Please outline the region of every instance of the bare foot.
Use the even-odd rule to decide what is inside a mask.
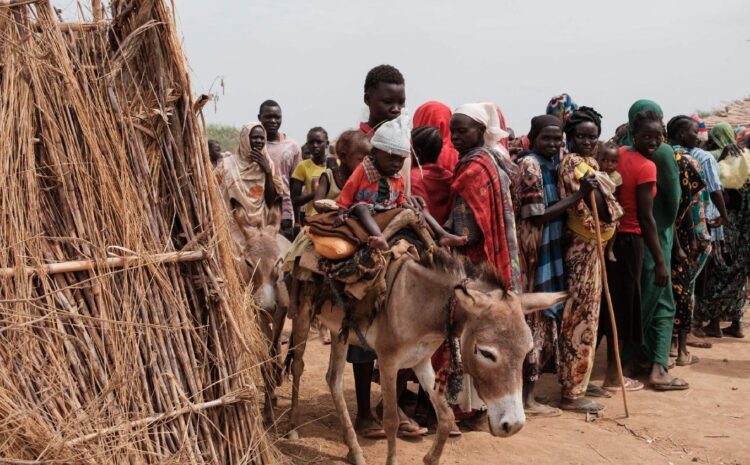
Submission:
[[[524,411],[527,416],[534,417],[552,417],[559,416],[563,413],[560,409],[547,405],[539,403],[535,400],[527,400],[526,404],[524,407]]]
[[[468,238],[465,236],[458,236],[450,234],[446,234],[439,239],[440,246],[458,247],[463,246],[468,242]]]
[[[616,256],[612,250],[609,250],[608,253],[607,260],[611,262],[617,262]]]
[[[387,242],[381,234],[380,236],[370,236],[368,239],[368,246],[382,251],[386,251],[389,247]]]
[[[571,411],[581,413],[599,413],[607,408],[603,405],[592,400],[583,398],[573,399],[562,398],[560,402],[560,409],[567,411]]]

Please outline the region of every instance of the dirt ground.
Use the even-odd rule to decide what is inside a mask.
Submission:
[[[488,432],[465,432],[462,437],[448,440],[442,464],[488,464],[492,463],[545,465],[580,464],[750,464],[750,339],[710,339],[714,344],[713,349],[692,349],[701,362],[689,367],[676,367],[672,372],[688,381],[692,388],[687,391],[664,393],[647,389],[629,394],[628,399],[631,416],[625,420],[621,396],[601,400],[608,406],[602,417],[589,422],[580,414],[564,413],[561,417],[545,419],[529,419],[521,432],[508,439],[493,438]],[[299,440],[278,439],[278,447],[296,464],[345,464],[346,449],[341,439],[340,426],[324,379],[328,360],[328,350],[313,330],[305,358],[306,368],[301,387],[302,424]],[[400,464],[420,464],[434,436],[414,441],[398,440],[398,452]],[[369,464],[384,463],[386,444],[384,440],[359,440]],[[539,394],[554,400],[560,399],[556,376],[545,374]],[[290,404],[290,382],[279,389],[278,413],[283,415]],[[347,369],[345,382],[347,402],[353,418],[355,403],[351,370]],[[604,352],[599,351],[593,382],[601,383]],[[289,422],[282,416],[278,426],[285,432]],[[373,406],[380,397],[378,387],[373,387]]]

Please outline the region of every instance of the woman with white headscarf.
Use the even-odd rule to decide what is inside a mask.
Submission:
[[[456,234],[468,237],[468,244],[459,249],[476,265],[489,262],[496,270],[498,275],[506,284],[509,289],[520,290],[520,270],[513,207],[511,197],[509,172],[514,172],[515,168],[508,157],[497,150],[497,143],[509,134],[501,128],[496,106],[492,103],[475,103],[463,105],[455,110],[450,122],[451,140],[458,153],[459,159],[455,169],[451,186],[451,197],[452,209],[446,226]],[[469,379],[465,379],[463,392],[458,396],[458,405],[463,412],[478,410],[482,405]],[[447,358],[446,353],[436,355],[436,362]]]

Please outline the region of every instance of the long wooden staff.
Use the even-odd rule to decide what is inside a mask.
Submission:
[[[605,259],[601,234],[600,224],[596,200],[595,192],[591,191],[590,196],[591,209],[594,217],[597,243],[597,250],[601,266],[602,283],[607,303],[610,318],[612,335],[612,341],[608,340],[606,344],[613,344],[617,371],[622,389],[622,395],[625,413],[625,417],[629,419],[629,413],[626,395],[626,391],[619,349],[619,341],[614,310],[609,288]]]

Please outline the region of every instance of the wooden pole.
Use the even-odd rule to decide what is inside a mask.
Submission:
[[[595,192],[590,192],[590,203],[594,219],[597,243],[597,250],[601,266],[602,283],[609,313],[612,333],[612,340],[608,339],[607,344],[612,344],[614,349],[616,365],[618,375],[622,389],[622,395],[625,413],[625,417],[629,419],[629,413],[626,395],[626,390],[619,349],[619,341],[614,310],[608,284],[608,280],[599,218],[596,200]]]
[[[83,260],[46,264],[39,267],[0,268],[0,278],[8,277],[20,274],[32,275],[39,272],[50,274],[67,273],[92,270],[99,268],[110,269],[141,265],[150,263],[155,264],[162,264],[184,262],[198,261],[203,260],[206,256],[205,252],[201,251],[189,251],[187,252],[174,252],[143,256],[116,257],[108,258],[99,262],[92,260]]]

